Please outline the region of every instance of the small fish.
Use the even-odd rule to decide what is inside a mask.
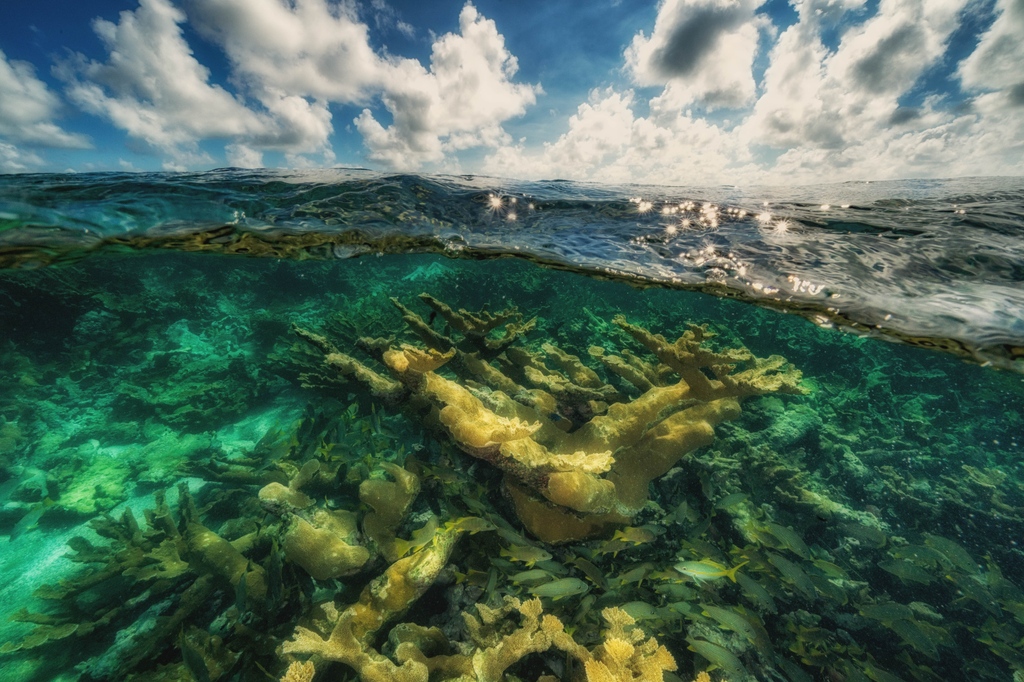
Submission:
[[[654,569],[654,565],[650,563],[643,563],[617,576],[609,582],[621,587],[635,583],[638,588],[643,580],[648,578]]]
[[[692,588],[680,583],[673,583],[669,582],[660,584],[655,587],[655,591],[669,599],[676,601],[682,601],[684,602],[695,599],[698,593]],[[743,574],[738,574],[738,577],[743,577]]]
[[[732,582],[736,583],[736,574],[738,570],[749,562],[745,561],[731,568],[731,569],[717,562],[707,559],[699,561],[686,561],[678,563],[674,566],[675,570],[698,581],[713,580],[725,577],[729,578]]]
[[[411,540],[395,539],[394,544],[397,555],[400,558],[421,549],[431,542],[436,535],[439,525],[438,520],[436,516],[431,516],[424,526],[417,530],[413,531]]]
[[[859,612],[863,617],[882,622],[893,622],[897,620],[913,618],[914,612],[910,607],[903,604],[892,602],[862,605],[858,607]]]
[[[502,549],[499,554],[503,557],[507,557],[511,561],[525,564],[528,568],[532,568],[536,562],[550,560],[552,557],[550,553],[538,547],[530,545],[517,545],[513,544],[506,549]]]
[[[876,548],[880,548],[884,547],[888,539],[884,532],[876,528],[859,523],[853,522],[839,524],[842,530],[851,537],[861,542]]]
[[[535,568],[514,574],[510,577],[510,581],[514,584],[530,587],[554,581],[554,576],[549,572],[539,568]]]
[[[715,509],[722,510],[726,510],[739,504],[749,498],[748,494],[740,492],[727,495],[716,502]]]
[[[829,578],[845,580],[849,579],[849,576],[847,572],[836,564],[820,559],[816,559],[811,563],[824,573]]]
[[[444,529],[450,531],[467,532],[471,535],[481,532],[492,531],[496,529],[496,526],[483,518],[470,516],[472,517],[462,517],[446,523]]]
[[[584,582],[577,578],[563,578],[557,580],[530,588],[528,592],[537,597],[544,597],[551,598],[556,601],[568,597],[584,594],[589,591],[589,586]]]
[[[744,594],[759,607],[772,613],[777,613],[777,606],[772,596],[762,585],[746,574],[737,574],[737,581]]]
[[[615,531],[612,540],[631,544],[635,546],[648,543],[652,541],[656,538],[657,534],[652,528],[644,527],[627,527]]]
[[[37,503],[29,512],[18,521],[12,529],[9,536],[9,541],[13,541],[26,532],[38,528],[38,522],[48,509],[55,504],[52,499],[46,498],[41,502]]]
[[[619,608],[624,611],[633,618],[637,622],[645,620],[654,620],[659,618],[658,610],[652,605],[646,602],[638,601],[633,601],[620,605]]]
[[[267,577],[267,592],[269,605],[274,606],[279,603],[283,594],[283,555],[275,538],[271,545],[271,551],[265,568]]]
[[[179,637],[179,647],[181,651],[184,663],[195,682],[211,682],[211,679],[208,667],[202,652],[189,640],[182,633]]]
[[[583,573],[585,577],[598,587],[603,590],[607,587],[603,571],[590,561],[583,557],[575,557],[570,563]]]
[[[923,567],[930,568],[937,566],[952,567],[953,565],[952,561],[941,552],[935,548],[921,545],[906,545],[891,550],[890,554],[893,558],[911,561]]]
[[[690,644],[690,648],[712,664],[717,666],[736,678],[747,679],[748,673],[741,662],[734,654],[725,648],[702,639],[686,638],[686,641]]]
[[[963,547],[957,543],[944,537],[933,535],[926,535],[925,545],[935,549],[941,553],[959,569],[969,574],[974,574],[979,572],[979,565]]]
[[[723,628],[734,631],[752,643],[757,637],[757,631],[751,622],[743,615],[734,611],[714,605],[706,604],[700,604],[703,615],[710,617],[718,623]]]
[[[792,551],[804,560],[810,560],[810,553],[808,548],[800,536],[793,529],[774,523],[768,523],[764,529],[782,543],[783,547]]]
[[[779,570],[780,574],[798,589],[807,599],[812,600],[816,597],[816,591],[814,586],[810,579],[807,575],[799,566],[778,554],[773,553],[769,553],[768,557],[768,561]]]
[[[937,645],[945,631],[939,628],[922,623],[913,619],[902,619],[886,625],[891,629],[907,644],[919,652],[934,660],[939,660]]]
[[[926,585],[931,583],[935,578],[925,570],[913,563],[909,561],[893,559],[892,560],[877,562],[879,567],[897,577],[904,582],[911,581]]]

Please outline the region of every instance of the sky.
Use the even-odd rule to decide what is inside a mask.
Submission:
[[[1024,0],[587,0],[89,0],[4,0],[0,7],[0,172],[205,170],[219,167],[276,168],[362,167],[385,171],[489,175],[512,178],[682,185],[783,184],[983,175],[1024,175]]]

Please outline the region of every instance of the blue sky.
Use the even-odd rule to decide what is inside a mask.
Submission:
[[[226,166],[287,167],[361,166],[383,170],[487,174],[528,179],[552,178],[673,184],[784,183],[1024,173],[1024,0],[593,0],[589,2],[369,0],[44,0],[5,3],[0,12],[0,171],[195,170]]]

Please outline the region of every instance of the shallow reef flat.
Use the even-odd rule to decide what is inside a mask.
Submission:
[[[932,352],[821,328],[796,317],[702,294],[627,285],[544,268],[517,259],[476,260],[405,254],[322,261],[109,251],[73,264],[0,272],[0,626],[0,661],[5,679],[98,681],[525,680],[845,681],[1024,680],[1024,501],[1022,376]]]

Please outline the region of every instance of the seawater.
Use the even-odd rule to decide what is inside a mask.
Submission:
[[[380,554],[345,576],[318,579],[281,549],[292,517],[349,510],[362,525],[361,482],[385,478],[382,462],[416,471],[422,488],[394,532],[415,545],[432,524],[484,518],[492,528],[463,536],[430,589],[387,622],[366,646],[393,662],[400,623],[436,627],[452,653],[478,650],[461,615],[537,594],[579,645],[595,651],[603,636],[602,609],[620,606],[675,659],[664,679],[691,679],[706,669],[714,680],[1006,680],[1024,677],[1024,494],[1022,401],[1024,181],[1004,179],[834,185],[791,189],[623,187],[373,174],[363,171],[287,173],[228,171],[203,174],[0,177],[0,536],[0,637],[4,678],[22,680],[280,680],[291,662],[311,659],[325,679],[357,676],[351,665],[287,652],[298,626],[312,627],[327,603],[344,612],[390,565]],[[533,325],[515,344],[557,365],[544,343],[575,355],[628,402],[641,394],[599,362],[600,354],[631,355],[656,370],[658,361],[613,321],[618,314],[672,342],[692,325],[705,325],[713,349],[748,348],[756,357],[782,356],[802,373],[806,394],[749,396],[737,418],[718,424],[711,444],[688,452],[650,484],[649,503],[627,523],[593,538],[548,545],[525,532],[497,468],[461,449],[438,427],[332,371],[296,330],[319,333],[340,351],[387,375],[377,347],[424,346],[396,302],[443,336],[461,335],[419,297],[422,293],[479,315],[513,309]],[[553,650],[524,655],[505,673],[509,679],[583,678],[583,665]],[[268,483],[293,481],[315,461],[309,509],[274,513],[258,496]],[[215,562],[189,542],[199,526],[233,547]],[[688,561],[737,573],[700,578],[676,568]],[[568,578],[578,580],[556,600],[538,587]],[[260,597],[247,592],[256,573],[274,587]],[[549,415],[577,425],[589,415]],[[484,398],[491,388],[466,383]]]

